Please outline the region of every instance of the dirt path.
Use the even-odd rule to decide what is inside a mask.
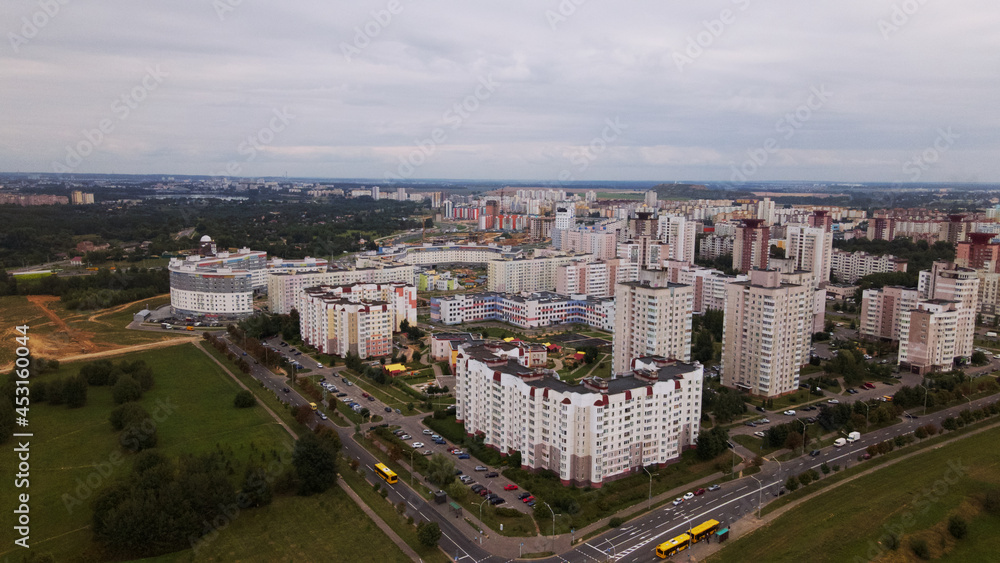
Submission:
[[[138,351],[169,347],[188,343],[197,342],[196,337],[180,337],[172,339],[124,347],[116,349],[59,357],[59,361],[71,361],[95,359],[99,358],[115,356]]]
[[[27,300],[45,314],[67,338],[75,347],[77,346],[85,353],[94,351],[100,347],[90,340],[91,334],[72,328],[61,317],[48,307],[48,303],[59,300],[59,297],[47,295],[31,295],[26,296]]]

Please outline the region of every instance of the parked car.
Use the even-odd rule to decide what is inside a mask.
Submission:
[[[392,412],[392,409],[389,407],[385,407],[384,410],[385,412],[390,413]]]
[[[828,401],[827,402],[831,404],[839,404],[839,400],[837,399],[828,399]]]
[[[711,491],[715,491],[721,489],[721,485],[717,484],[713,484],[706,490]]]
[[[320,412],[318,412],[319,419],[326,420],[329,418],[324,413]]]
[[[756,409],[757,411],[762,412],[766,412],[766,410],[761,406],[757,406]]]
[[[502,504],[506,502],[502,497],[497,496],[490,500],[491,505],[498,505]]]
[[[523,501],[525,499],[531,496],[530,493],[526,492],[521,492],[517,497],[518,499]]]
[[[518,486],[515,484],[509,484],[504,486],[504,490],[507,491],[517,490]]]
[[[535,498],[533,495],[529,495],[526,497],[522,498],[522,502],[527,503],[531,502],[535,500]]]
[[[476,471],[487,471],[488,469],[487,467],[479,465],[478,465],[473,469]]]
[[[469,487],[471,488],[469,489],[478,494],[478,492],[485,488],[485,486],[480,484],[476,484]]]
[[[425,445],[421,442],[415,442],[411,445],[415,448],[419,448],[424,446]]]
[[[412,438],[411,436],[407,434],[404,434],[400,436],[401,441],[402,440],[409,440]]]
[[[290,392],[290,389],[286,387],[283,387],[282,390],[283,392],[288,393]]]
[[[697,496],[704,494],[707,491],[703,488],[698,488],[698,489],[694,491],[694,495]]]
[[[755,431],[753,434],[758,437],[762,438],[765,436],[764,432],[760,431]]]
[[[673,501],[673,505],[676,506],[677,506],[683,503],[683,500],[680,496]]]
[[[494,478],[498,477],[498,473],[496,472],[488,472],[483,476],[486,478]]]
[[[695,495],[694,494],[693,492],[687,492],[683,497],[684,500],[688,500],[693,499]]]
[[[756,427],[756,425],[755,423],[751,421],[747,421],[746,423],[745,421],[745,425],[751,427]]]
[[[458,455],[458,459],[470,459],[470,455],[465,453]]]
[[[787,410],[782,414],[789,416],[794,416],[796,413],[796,411],[794,410]]]

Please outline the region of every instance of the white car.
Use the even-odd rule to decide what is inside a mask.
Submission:
[[[323,365],[321,363],[317,363],[317,368],[323,368]]]
[[[421,442],[415,442],[411,444],[414,449],[418,449],[424,446],[425,445]]]
[[[794,416],[796,413],[796,411],[794,410],[787,410],[782,413],[788,416]]]
[[[411,436],[407,434],[402,434],[404,435],[400,436],[400,439],[405,441],[411,439]]]
[[[688,500],[693,499],[695,495],[694,494],[693,492],[687,492],[683,497],[684,500]]]
[[[683,504],[683,499],[679,497],[673,501],[673,505],[676,506],[681,504],[682,502]]]
[[[765,436],[764,432],[761,431],[758,431],[754,432],[755,437],[756,436],[762,438]]]
[[[421,432],[425,435],[432,435],[433,433],[432,431],[428,429],[425,429]]]
[[[831,404],[839,404],[839,400],[835,399],[829,399],[827,402]]]

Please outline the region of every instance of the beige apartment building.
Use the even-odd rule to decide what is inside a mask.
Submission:
[[[898,286],[887,286],[880,289],[869,289],[864,291],[862,301],[859,331],[862,336],[875,339],[886,339],[896,341],[900,341],[900,321],[902,313],[916,308],[921,296],[917,289]]]
[[[633,371],[632,360],[646,356],[659,356],[690,362],[694,286],[668,282],[664,272],[642,271],[640,275],[640,281],[621,283],[616,286],[615,303],[615,321],[612,372],[617,375]]]
[[[792,392],[798,388],[800,367],[809,361],[809,344],[814,317],[814,288],[809,277],[796,276],[792,279],[806,283],[789,283],[788,277],[775,270],[750,270],[750,281],[728,284],[727,289],[722,359],[722,384],[744,390],[756,396],[773,397]]]

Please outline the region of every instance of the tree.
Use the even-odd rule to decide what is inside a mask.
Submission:
[[[452,459],[439,453],[434,453],[428,460],[426,474],[428,479],[440,488],[444,488],[451,484],[455,479],[455,465]]]
[[[234,406],[237,408],[247,408],[252,407],[256,404],[256,400],[253,394],[248,390],[240,390],[234,398]]]
[[[726,423],[731,421],[737,416],[746,412],[746,405],[742,395],[728,388],[723,387],[719,392],[714,401],[712,412],[718,422]]]
[[[728,431],[720,426],[716,426],[706,432],[702,432],[698,437],[696,450],[699,458],[705,460],[709,460],[718,456],[726,450],[728,439]]]
[[[966,521],[961,517],[957,515],[953,515],[949,517],[948,524],[948,531],[955,539],[962,539],[968,534],[968,526]]]
[[[984,352],[978,351],[974,351],[971,357],[971,361],[973,365],[979,366],[986,365],[989,361],[988,357]]]
[[[307,425],[313,418],[313,412],[310,407],[306,406],[302,406],[295,412],[294,417],[296,421],[303,425]]]
[[[83,407],[87,401],[87,390],[88,386],[86,378],[81,373],[76,376],[71,377],[66,380],[63,388],[64,392],[64,397],[69,408],[76,408]]]
[[[801,434],[797,432],[788,432],[784,445],[785,448],[793,450],[803,446],[803,439]]]
[[[142,395],[141,385],[130,376],[121,376],[115,384],[113,390],[113,399],[116,404],[121,404],[132,401],[136,401],[140,399]]]
[[[424,521],[417,525],[417,535],[420,543],[428,547],[432,547],[436,546],[442,537],[442,533],[438,524],[435,522]]]
[[[262,468],[258,466],[251,466],[246,469],[243,482],[237,498],[241,508],[247,508],[265,506],[270,504],[273,499],[273,491],[266,471]]]
[[[336,451],[329,443],[325,443],[313,433],[304,433],[297,441],[293,452],[292,461],[298,480],[298,495],[307,496],[325,491],[335,483],[337,470]]]
[[[799,487],[799,483],[798,479],[794,476],[789,476],[786,481],[785,486],[789,491],[795,491]]]

